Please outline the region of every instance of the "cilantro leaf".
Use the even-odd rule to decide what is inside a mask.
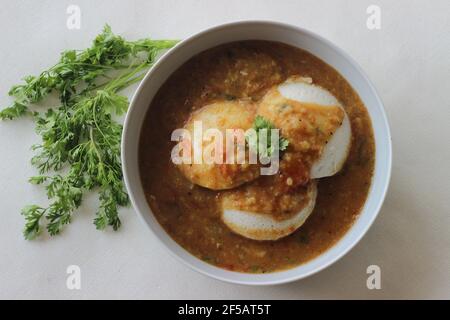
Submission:
[[[272,129],[276,129],[270,121],[259,115],[257,115],[254,120],[253,127],[257,134],[256,139],[252,139],[251,140],[249,136],[245,136],[250,149],[256,152],[261,157],[271,157],[276,150],[276,148],[280,151],[284,151],[289,146],[289,142],[286,138],[279,136],[279,142],[277,146],[272,145],[271,137]],[[260,141],[260,138],[266,136],[266,141]]]
[[[119,208],[129,204],[129,199],[124,187],[120,159],[120,145],[122,126],[113,119],[127,111],[128,99],[117,92],[141,80],[145,72],[154,62],[160,51],[171,47],[178,41],[142,39],[135,41],[128,41],[112,32],[108,24],[94,40],[90,48],[82,51],[68,50],[62,53],[59,62],[38,76],[29,76],[24,78],[24,83],[11,88],[8,94],[16,99],[11,106],[0,111],[0,120],[15,119],[28,113],[29,106],[42,100],[52,92],[58,93],[61,104],[44,112],[31,112],[36,125],[36,132],[42,137],[42,143],[32,147],[35,153],[30,163],[39,170],[39,175],[29,178],[30,183],[45,186],[50,203],[46,208],[36,205],[27,206],[21,211],[25,218],[24,237],[31,240],[41,233],[44,226],[50,235],[59,234],[65,225],[71,222],[75,211],[79,208],[86,193],[95,189],[98,193],[100,203],[94,222],[96,228],[101,230],[110,225],[115,231],[120,227]]]

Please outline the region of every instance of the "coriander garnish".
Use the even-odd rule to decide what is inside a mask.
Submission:
[[[247,141],[249,145],[250,150],[256,150],[260,157],[270,157],[274,153],[277,148],[279,152],[280,151],[285,151],[290,142],[286,138],[279,136],[278,145],[272,145],[271,132],[272,129],[275,129],[274,125],[268,120],[261,116],[257,114],[253,123],[253,128],[257,134],[256,139],[251,139],[247,136]],[[259,140],[261,136],[266,137],[266,141],[261,141]],[[261,131],[266,131],[264,135],[260,135]]]
[[[122,125],[113,120],[113,116],[123,114],[128,108],[128,98],[117,93],[122,89],[141,80],[145,72],[154,62],[158,53],[162,50],[172,47],[177,41],[144,39],[135,41],[128,41],[112,33],[110,28],[107,24],[102,33],[96,37],[91,47],[82,51],[71,50],[63,52],[58,63],[38,76],[27,76],[24,84],[14,86],[8,94],[16,99],[13,104],[0,112],[0,119],[14,119],[25,114],[31,114],[36,122],[36,131],[42,138],[42,143],[33,147],[37,154],[32,158],[32,164],[39,170],[39,175],[29,179],[31,183],[45,185],[50,204],[46,207],[34,205],[26,206],[22,211],[26,221],[24,235],[26,239],[33,239],[40,233],[44,222],[49,235],[59,234],[63,226],[71,222],[73,213],[81,204],[84,195],[87,191],[95,189],[99,195],[100,204],[94,222],[97,229],[104,229],[107,225],[117,230],[121,224],[118,213],[118,207],[128,205],[129,200],[123,184],[120,157],[120,144]],[[58,92],[61,105],[43,112],[30,111],[29,106],[44,99],[50,92]]]

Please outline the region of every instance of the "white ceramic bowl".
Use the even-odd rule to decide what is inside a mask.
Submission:
[[[370,81],[353,59],[329,41],[306,30],[293,26],[275,22],[263,21],[243,21],[213,27],[183,40],[162,56],[141,82],[133,98],[125,121],[122,140],[122,161],[125,183],[135,210],[149,228],[174,256],[194,269],[214,278],[234,283],[254,285],[267,285],[284,283],[304,278],[321,270],[332,264],[348,252],[364,235],[375,219],[383,203],[388,187],[391,171],[391,138],[388,123],[382,103]],[[247,39],[269,40],[282,42],[308,51],[334,67],[351,85],[358,93],[367,108],[371,118],[375,135],[376,151],[375,173],[368,198],[357,221],[340,241],[318,257],[304,264],[289,270],[265,274],[251,274],[228,271],[208,264],[192,255],[175,242],[165,231],[156,220],[145,198],[140,179],[138,164],[138,144],[141,127],[146,113],[152,99],[160,87],[173,72],[191,57],[205,50],[224,43]]]

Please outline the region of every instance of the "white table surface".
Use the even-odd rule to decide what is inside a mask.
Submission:
[[[122,211],[123,226],[119,232],[97,232],[92,224],[96,200],[92,197],[76,215],[74,221],[60,236],[29,242],[22,238],[23,219],[19,212],[22,206],[29,203],[47,203],[42,188],[27,184],[27,178],[36,172],[29,162],[31,155],[30,146],[39,141],[29,119],[0,123],[0,298],[206,298],[243,299],[386,298],[450,298],[450,57],[450,1],[304,1],[296,0],[246,1],[242,0],[212,1],[203,0],[97,1],[72,0],[68,1],[0,1],[0,61],[2,65],[0,81],[0,106],[7,106],[11,100],[7,97],[7,90],[24,75],[35,74],[54,63],[63,49],[86,47],[107,21],[117,33],[133,39],[149,36],[156,38],[184,38],[209,26],[242,19],[270,19],[302,26],[326,37],[346,51],[358,61],[374,83],[384,101],[392,129],[394,153],[393,173],[389,193],[378,218],[368,233],[352,251],[331,267],[309,278],[290,284],[268,287],[250,287],[227,284],[208,278],[189,269],[171,257],[141,222],[131,208]],[[366,267],[373,264],[381,266],[381,290],[368,290],[366,286]],[[381,29],[372,31],[366,28],[366,9],[371,3],[381,7]],[[66,29],[66,8],[70,3],[81,7],[81,30]],[[66,267],[73,264],[81,267],[81,290],[67,290],[66,285]]]

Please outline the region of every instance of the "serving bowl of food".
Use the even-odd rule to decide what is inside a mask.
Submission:
[[[307,277],[334,263],[352,248],[368,230],[381,208],[389,183],[391,168],[391,136],[382,103],[371,83],[357,64],[344,52],[328,41],[304,29],[280,23],[264,21],[243,21],[214,27],[183,40],[159,59],[140,84],[133,98],[125,121],[122,142],[122,161],[125,183],[135,210],[149,228],[173,255],[194,269],[217,279],[240,284],[263,285],[284,283]]]

